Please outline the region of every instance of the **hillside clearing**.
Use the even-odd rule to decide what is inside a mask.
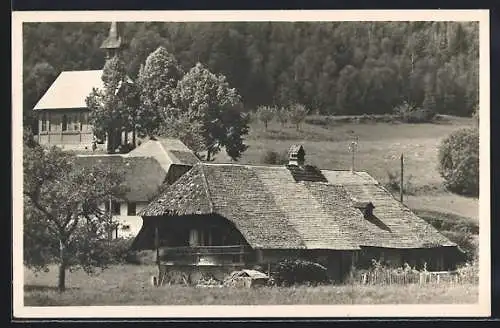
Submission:
[[[157,288],[149,286],[149,277],[157,272],[155,266],[141,266],[125,265],[111,267],[95,277],[90,277],[81,271],[70,273],[67,278],[68,291],[60,294],[55,289],[57,269],[53,266],[50,272],[36,275],[25,269],[25,306],[76,306],[99,305],[226,305],[293,304],[370,304],[449,303],[476,303],[478,298],[478,289],[476,285],[439,286],[431,285],[422,286],[414,285],[384,287],[376,286],[336,286],[281,288],[231,289],[227,288],[199,288],[176,285]]]

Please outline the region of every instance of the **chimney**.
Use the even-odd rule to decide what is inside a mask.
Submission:
[[[289,158],[289,162],[288,165],[293,165],[302,167],[304,165],[305,159],[305,152],[303,146],[299,144],[295,144],[290,147],[288,154]]]

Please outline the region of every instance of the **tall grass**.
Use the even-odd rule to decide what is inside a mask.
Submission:
[[[202,288],[177,286],[151,287],[142,289],[118,288],[104,293],[94,289],[71,290],[61,294],[56,291],[39,291],[35,290],[25,293],[25,306],[75,306],[108,305],[291,305],[306,304],[310,305],[321,304],[404,304],[427,303],[476,303],[478,295],[477,285],[468,284],[453,286],[437,285],[427,285],[423,287],[416,285],[394,285],[382,288],[378,286],[353,286],[287,287],[233,288]]]
[[[101,305],[229,305],[326,304],[393,304],[426,303],[475,303],[478,298],[478,288],[476,284],[445,285],[406,285],[376,286],[363,286],[359,284],[345,285],[327,285],[315,287],[301,286],[287,287],[231,288],[200,288],[177,285],[153,287],[149,284],[149,277],[156,272],[156,267],[150,266],[117,265],[111,267],[96,277],[90,277],[79,271],[71,273],[68,277],[68,290],[61,294],[56,290],[57,272],[54,267],[47,273],[34,274],[30,271],[25,270],[25,306],[78,306]]]

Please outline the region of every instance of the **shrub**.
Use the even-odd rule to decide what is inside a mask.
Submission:
[[[470,233],[478,235],[479,231],[479,227],[478,222],[469,218],[450,213],[446,213],[427,210],[414,210],[415,214],[425,220],[437,229],[440,230],[459,231],[463,231],[468,230]]]
[[[308,124],[322,126],[326,126],[333,125],[334,121],[329,116],[325,116],[313,115],[315,116],[310,116],[305,119],[304,121]]]
[[[402,122],[407,123],[428,123],[433,121],[436,115],[434,111],[427,109],[422,108],[418,108],[404,101],[403,103],[395,107],[393,111],[395,115],[397,115]]]
[[[257,116],[259,120],[264,124],[266,131],[268,127],[268,122],[272,121],[276,114],[276,109],[272,107],[268,106],[260,106],[257,110]]]
[[[286,152],[281,154],[275,151],[267,150],[263,155],[261,159],[261,163],[265,164],[276,165],[281,165],[285,164],[289,161],[288,160]]]
[[[438,230],[451,241],[457,244],[465,253],[465,261],[472,261],[477,255],[478,247],[477,240],[477,235],[479,232],[479,228],[478,223],[470,219],[453,214],[437,212],[425,210],[417,210],[415,213]]]
[[[442,141],[439,150],[439,173],[445,179],[444,184],[446,188],[452,192],[463,195],[474,196],[478,196],[479,192],[479,132],[477,128],[465,128],[456,131]]]
[[[111,255],[112,263],[117,264],[131,263],[135,263],[134,258],[134,252],[132,252],[130,248],[133,240],[132,238],[120,238],[114,239],[109,241],[108,248],[109,255]]]
[[[400,173],[395,173],[389,170],[386,171],[387,177],[386,188],[392,191],[399,191],[400,189]],[[411,175],[407,175],[409,176],[403,177],[403,193],[407,195],[413,195],[415,192],[414,187],[412,182],[413,176]]]
[[[451,241],[455,243],[464,251],[465,255],[465,260],[470,261],[476,259],[478,255],[478,245],[476,240],[471,232],[467,230],[461,231],[441,231],[441,233]]]
[[[405,123],[428,123],[433,121],[436,114],[432,111],[427,109],[418,109],[408,113],[405,117],[404,115],[403,119]]]
[[[276,284],[288,286],[295,284],[315,284],[328,282],[327,268],[317,263],[299,259],[284,259],[277,263],[272,273],[272,278]]]

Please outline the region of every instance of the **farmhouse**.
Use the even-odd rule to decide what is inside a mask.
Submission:
[[[93,140],[93,130],[88,118],[89,110],[86,104],[86,99],[94,88],[99,89],[103,88],[102,74],[104,70],[86,70],[82,71],[62,71],[53,83],[34,107],[38,117],[38,128],[37,141],[43,145],[56,145],[66,149],[91,149]],[[124,43],[119,33],[117,24],[113,21],[110,28],[108,37],[100,47],[106,51],[106,59],[119,55]],[[118,131],[116,135],[107,136],[117,138],[122,137]],[[128,83],[132,83],[132,80],[128,79]]]
[[[102,164],[113,170],[125,170],[125,185],[129,190],[122,201],[112,201],[106,202],[100,207],[104,210],[109,211],[120,224],[113,237],[135,237],[142,226],[142,218],[136,213],[147,205],[159,192],[162,186],[171,184],[190,169],[192,165],[200,161],[180,140],[163,138],[154,140],[148,140],[127,154],[77,155],[76,165],[89,166]]]
[[[136,250],[157,249],[158,261],[167,269],[187,268],[193,270],[229,271],[254,265],[265,265],[287,257],[299,257],[317,261],[327,267],[332,278],[342,280],[353,266],[362,267],[370,265],[372,259],[378,259],[390,265],[401,265],[405,262],[413,266],[421,267],[425,263],[430,271],[453,268],[457,258],[461,253],[457,246],[398,201],[366,172],[323,170],[305,164],[305,152],[302,146],[296,145],[290,149],[290,162],[284,166],[270,166],[200,163],[163,190],[153,201],[139,211],[144,223],[132,246]]]

